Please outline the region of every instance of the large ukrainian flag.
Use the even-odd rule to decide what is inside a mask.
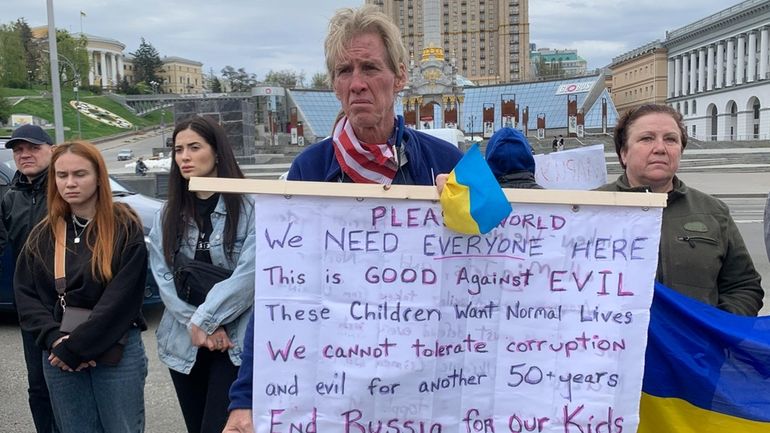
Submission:
[[[741,433],[770,432],[770,317],[746,317],[734,315],[686,297],[656,282],[654,301],[651,308],[651,316],[640,412],[639,433],[696,433]]]
[[[467,234],[485,234],[492,230],[511,212],[512,208],[490,168],[479,150],[478,144],[474,144],[457,164],[450,174],[447,182],[441,193],[440,200],[446,226],[453,230]]]

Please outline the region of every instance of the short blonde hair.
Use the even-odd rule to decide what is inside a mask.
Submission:
[[[335,76],[335,69],[336,63],[344,53],[346,44],[355,37],[362,34],[371,33],[379,35],[384,43],[387,55],[388,66],[397,77],[404,78],[400,66],[407,64],[407,51],[402,42],[400,31],[390,18],[373,5],[365,5],[357,9],[347,8],[338,10],[331,19],[329,25],[329,31],[325,41],[325,50],[326,64],[329,80],[333,83]]]

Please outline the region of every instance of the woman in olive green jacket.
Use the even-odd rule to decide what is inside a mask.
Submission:
[[[625,171],[616,181],[598,189],[610,191],[648,191],[668,194],[667,206],[663,211],[657,280],[685,295],[735,314],[755,316],[761,308],[764,293],[760,283],[761,279],[754,266],[748,251],[727,206],[721,201],[695,189],[687,187],[676,175],[680,159],[687,142],[687,136],[680,114],[669,106],[648,104],[627,112],[619,120],[614,133],[616,152]]]

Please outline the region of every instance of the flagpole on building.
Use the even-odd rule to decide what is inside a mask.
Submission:
[[[49,51],[49,59],[51,75],[52,99],[54,114],[55,136],[56,143],[64,143],[63,115],[61,101],[61,90],[58,70],[58,54],[56,32],[54,21],[53,0],[47,0],[48,35]]]

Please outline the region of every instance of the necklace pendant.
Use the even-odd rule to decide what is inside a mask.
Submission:
[[[79,244],[80,242],[80,238],[79,236],[74,238],[74,242],[75,244]]]

